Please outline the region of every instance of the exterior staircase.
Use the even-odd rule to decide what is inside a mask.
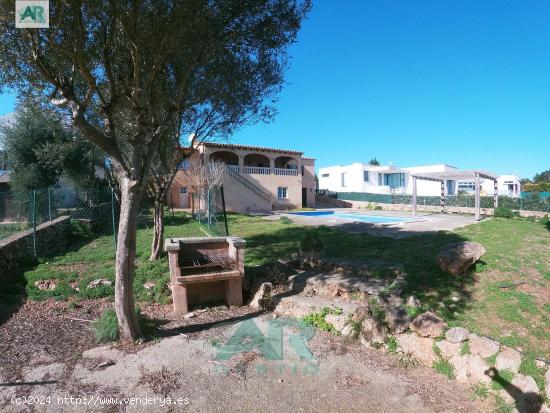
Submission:
[[[224,192],[226,200],[227,209],[234,210],[238,209],[231,206],[232,202],[232,199],[239,200],[244,196],[247,196],[251,198],[251,202],[248,203],[253,210],[272,210],[272,195],[268,193],[236,170],[230,167],[226,167],[226,179],[224,183]],[[235,205],[239,205],[243,202],[235,202]]]

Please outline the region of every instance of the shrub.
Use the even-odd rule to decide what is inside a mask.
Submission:
[[[301,250],[309,252],[310,251],[319,252],[323,250],[324,246],[322,241],[317,230],[311,230],[313,231],[308,231],[302,240],[300,246]]]
[[[280,223],[285,225],[292,224],[292,220],[289,218],[285,216],[281,216],[279,220]]]
[[[325,316],[329,314],[342,315],[342,310],[338,308],[333,308],[325,307],[319,312],[315,313],[311,313],[303,317],[303,322],[307,325],[313,326],[323,331],[329,332],[335,335],[341,334],[335,329],[333,325],[329,323],[325,320]]]
[[[383,210],[383,208],[381,206],[377,205],[374,207],[374,210]]]
[[[119,338],[119,333],[118,322],[115,310],[111,308],[106,310],[105,310],[100,318],[92,323],[92,327],[94,331],[96,338],[100,342],[106,342],[115,341]]]
[[[494,215],[495,217],[506,218],[510,219],[511,218],[518,217],[519,213],[507,207],[496,207],[494,211]]]
[[[92,323],[92,328],[94,331],[96,338],[99,342],[107,342],[116,341],[119,337],[119,332],[118,321],[115,310],[110,308],[105,310],[100,318]],[[152,337],[154,330],[154,323],[142,315],[140,309],[136,309],[136,315],[144,337]]]
[[[393,353],[395,353],[396,352],[398,348],[398,344],[397,340],[394,336],[390,336],[386,339],[386,343],[388,351],[388,352]]]

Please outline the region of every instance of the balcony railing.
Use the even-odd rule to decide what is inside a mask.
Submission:
[[[234,172],[239,173],[247,174],[264,175],[268,175],[272,174],[280,176],[298,176],[298,169],[274,168],[264,167],[246,166],[230,165],[226,165],[227,168]]]
[[[275,175],[290,176],[297,176],[298,174],[298,170],[296,169],[275,168],[274,168],[274,173]]]

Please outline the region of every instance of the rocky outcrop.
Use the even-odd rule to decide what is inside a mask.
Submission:
[[[469,339],[469,332],[465,328],[459,327],[455,327],[450,329],[444,334],[446,338],[449,342],[454,343],[460,343]]]
[[[500,345],[499,343],[493,340],[483,337],[478,336],[474,334],[470,334],[469,339],[469,346],[471,354],[477,354],[484,358],[490,357],[494,355],[499,351]]]
[[[468,241],[447,244],[439,253],[436,260],[441,269],[445,272],[454,275],[462,275],[467,273],[470,269],[486,252],[485,248],[480,244]]]
[[[445,322],[441,318],[435,314],[431,312],[426,312],[421,314],[414,319],[410,325],[410,329],[416,332],[421,336],[426,337],[430,337],[434,338],[442,336],[444,331],[447,326]]]
[[[260,310],[265,310],[271,307],[272,301],[272,295],[273,285],[269,282],[263,282],[259,287],[255,293],[249,305],[252,308]]]
[[[521,354],[517,351],[510,348],[506,348],[497,355],[496,360],[495,367],[499,370],[505,370],[503,369],[509,370],[513,372],[518,372],[521,364]]]

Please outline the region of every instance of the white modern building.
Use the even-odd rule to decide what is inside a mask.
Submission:
[[[459,170],[455,167],[445,164],[428,165],[409,167],[399,167],[392,165],[378,166],[360,163],[354,163],[349,165],[320,168],[318,177],[319,181],[319,189],[324,189],[336,192],[357,192],[383,194],[412,194],[413,180],[411,175],[430,173],[448,173]],[[498,179],[498,195],[503,196],[519,197],[521,192],[520,178],[515,175],[500,175]],[[457,195],[461,193],[468,193],[473,194],[475,190],[475,182],[471,180],[449,180],[445,180],[445,195]],[[417,195],[422,196],[441,196],[441,186],[439,182],[420,180],[417,183]],[[494,182],[481,178],[480,187],[481,196],[492,196],[494,191]]]

